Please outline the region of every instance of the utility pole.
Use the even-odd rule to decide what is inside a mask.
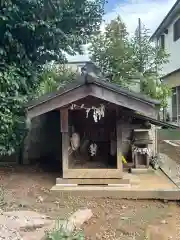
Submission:
[[[138,37],[139,53],[139,65],[140,81],[140,91],[142,91],[142,79],[143,75],[142,77],[143,72],[142,59],[142,31],[141,20],[142,19],[138,18]]]
[[[141,45],[142,43],[141,34],[142,36],[141,27],[142,29],[141,24],[141,20],[142,19],[138,18],[138,35],[139,47],[139,51],[140,63],[139,72],[142,73],[143,72],[142,65],[142,45]]]

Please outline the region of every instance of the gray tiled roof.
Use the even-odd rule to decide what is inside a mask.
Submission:
[[[110,90],[120,94],[122,94],[130,97],[150,104],[159,105],[160,103],[158,100],[152,99],[147,96],[140,93],[136,93],[124,88],[123,88],[116,84],[108,82],[108,81],[102,78],[95,77],[89,74],[85,75],[87,76],[80,76],[73,82],[68,84],[64,87],[63,87],[58,90],[44,95],[39,98],[28,103],[27,107],[29,109],[34,106],[38,105],[49,100],[72,90],[86,84],[94,84]]]

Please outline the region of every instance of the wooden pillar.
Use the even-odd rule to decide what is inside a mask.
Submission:
[[[62,162],[63,178],[64,176],[64,172],[67,171],[68,167],[68,156],[69,140],[68,123],[68,108],[62,108],[60,111],[61,126],[62,140]]]
[[[122,122],[119,120],[118,119],[116,125],[117,145],[117,170],[118,168],[121,172],[122,174],[123,172],[122,157]]]

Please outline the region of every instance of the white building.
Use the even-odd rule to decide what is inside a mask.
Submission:
[[[157,43],[163,48],[164,48],[167,53],[170,54],[169,58],[169,62],[163,66],[162,73],[163,77],[162,78],[163,82],[169,85],[172,89],[172,95],[169,99],[168,103],[168,107],[167,111],[168,111],[170,117],[170,121],[175,122],[180,124],[180,0],[177,0],[176,2],[166,16],[154,33],[151,38],[151,40],[153,40]]]

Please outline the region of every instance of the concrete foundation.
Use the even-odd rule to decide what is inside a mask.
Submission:
[[[82,185],[77,182],[71,180],[73,179],[68,179],[64,180],[58,179],[56,185],[52,187],[51,191],[58,191],[62,193],[68,193],[72,195],[83,196],[106,197],[115,197],[125,199],[147,199],[176,200],[180,200],[180,189],[162,172],[159,168],[159,170],[147,172],[144,174],[132,173],[134,174],[125,173],[124,180],[126,180],[124,183],[113,182],[106,185],[105,184],[101,185],[84,184]],[[125,182],[128,180],[129,178],[129,182]]]

